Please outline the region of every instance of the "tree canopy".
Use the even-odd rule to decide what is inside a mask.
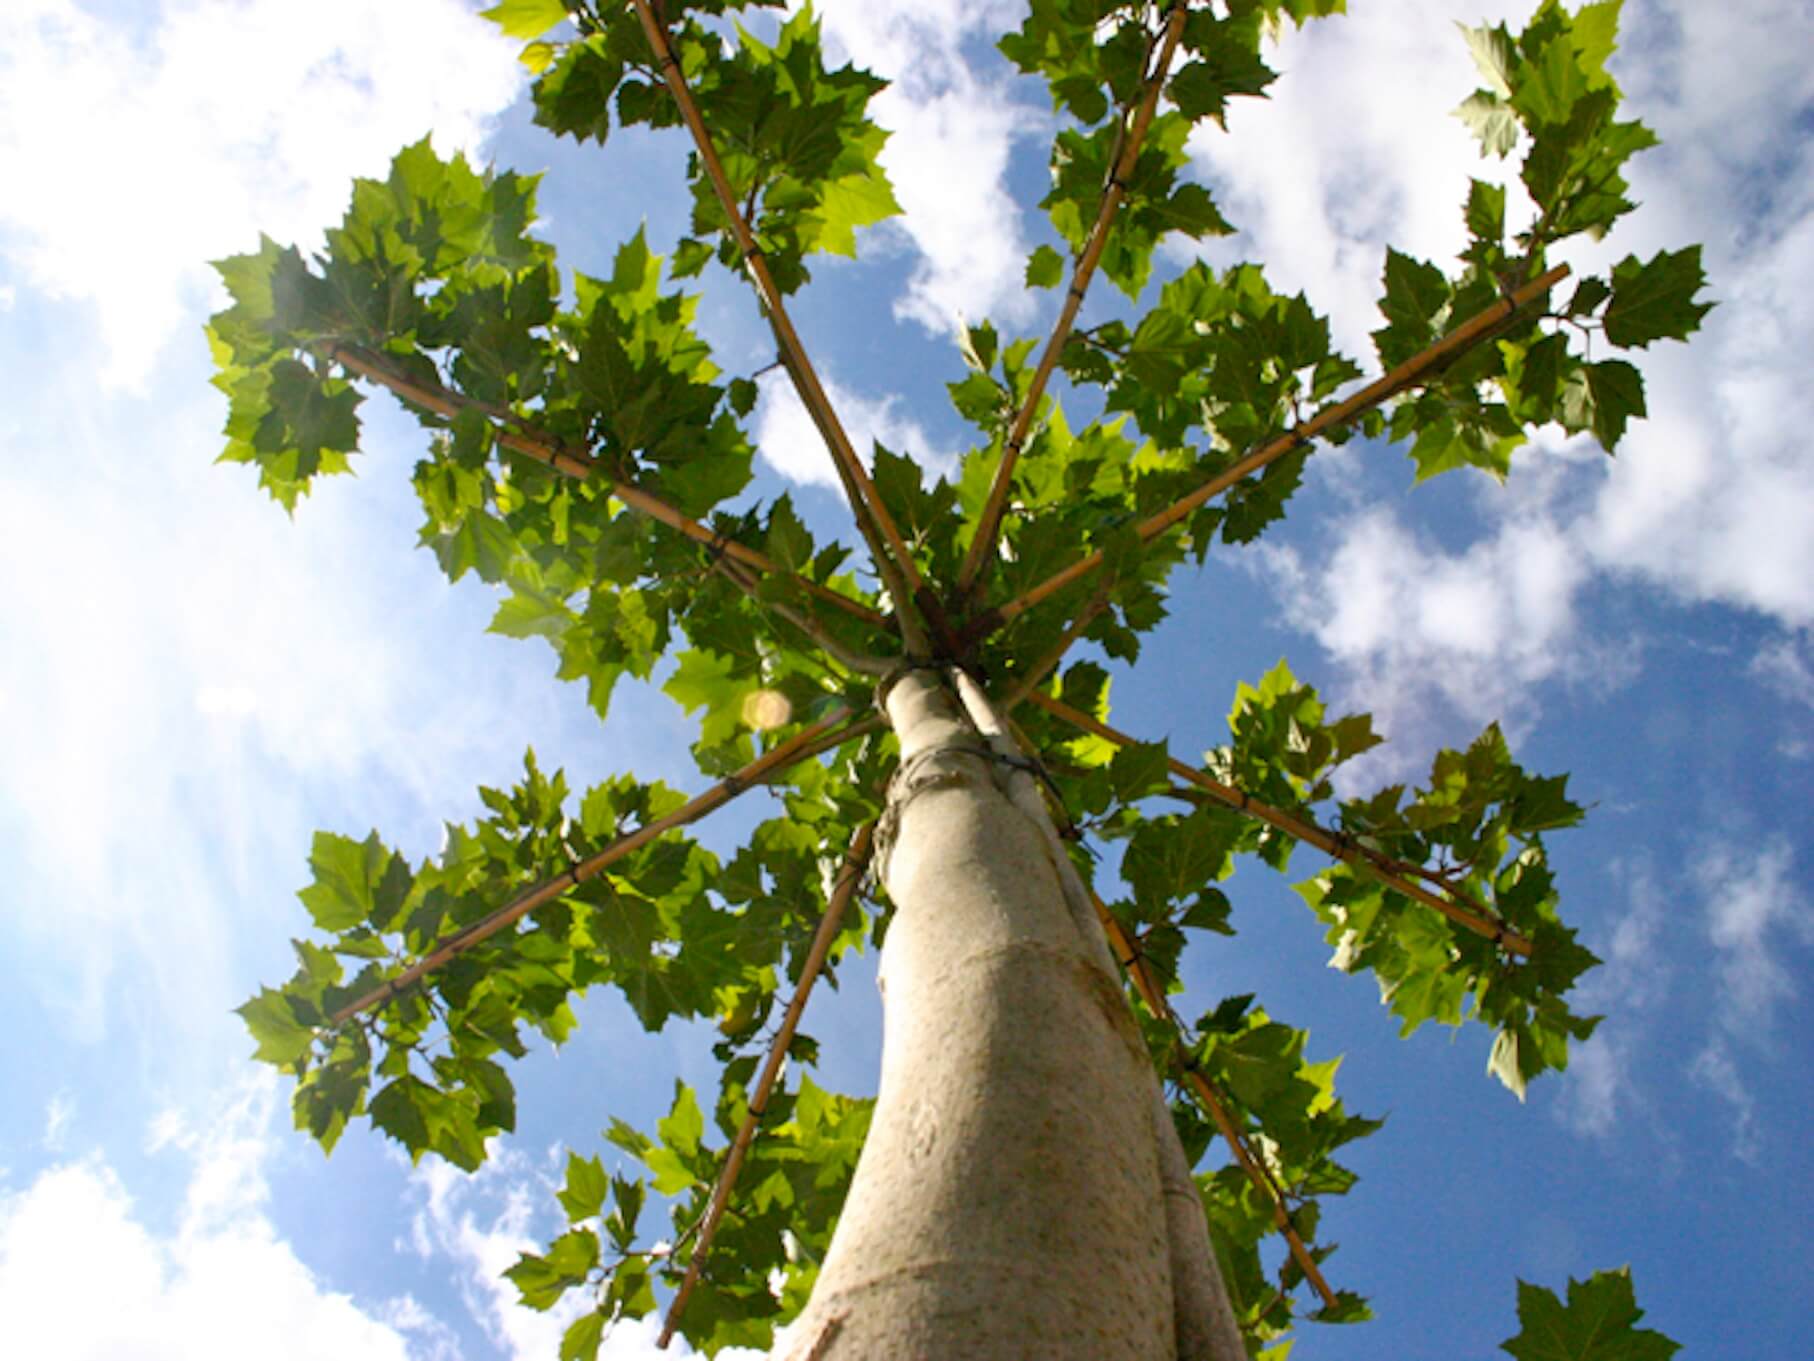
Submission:
[[[563,269],[536,229],[536,178],[405,147],[386,178],[356,181],[347,215],[313,257],[270,240],[218,266],[233,300],[208,328],[229,410],[226,452],[286,507],[353,462],[367,391],[388,387],[429,432],[413,481],[425,515],[420,537],[454,581],[472,573],[500,595],[493,630],[545,642],[603,719],[620,680],[655,681],[698,722],[699,795],[625,773],[582,791],[536,761],[421,863],[370,837],[318,832],[302,899],[316,924],[292,978],[241,1008],[261,1057],[295,1076],[295,1121],[327,1150],[361,1117],[407,1148],[473,1170],[516,1118],[508,1060],[569,1035],[588,989],[619,989],[645,1027],[705,1017],[722,1031],[716,1092],[682,1085],[653,1131],[612,1122],[609,1152],[572,1152],[560,1198],[571,1227],[509,1272],[530,1308],[584,1295],[562,1355],[592,1357],[609,1322],[657,1309],[656,1287],[684,1286],[674,1325],[696,1347],[763,1346],[808,1297],[869,1121],[870,1101],[821,1088],[798,1016],[817,973],[886,934],[891,905],[862,875],[897,749],[872,707],[877,680],[919,666],[963,668],[1005,709],[1098,906],[1174,1110],[1242,1325],[1257,1347],[1284,1337],[1296,1316],[1356,1321],[1367,1304],[1325,1279],[1320,1204],[1354,1184],[1341,1150],[1379,1125],[1348,1110],[1303,1033],[1249,995],[1193,1004],[1180,988],[1181,958],[1237,928],[1223,883],[1243,856],[1295,875],[1343,971],[1371,973],[1404,1034],[1427,1023],[1483,1027],[1488,1070],[1519,1095],[1594,1030],[1568,994],[1594,960],[1561,916],[1544,840],[1582,818],[1562,776],[1527,772],[1496,725],[1436,758],[1420,784],[1344,794],[1339,767],[1379,742],[1366,714],[1335,715],[1283,662],[1234,693],[1224,743],[1181,754],[1112,726],[1107,662],[1134,664],[1194,564],[1279,522],[1318,443],[1385,439],[1407,450],[1419,480],[1470,467],[1501,479],[1537,429],[1590,434],[1609,455],[1645,408],[1643,375],[1619,353],[1690,335],[1706,311],[1698,246],[1623,259],[1604,276],[1572,276],[1567,243],[1605,235],[1631,210],[1623,168],[1655,138],[1620,112],[1612,56],[1619,0],[1569,9],[1545,0],[1525,27],[1465,30],[1481,84],[1458,108],[1490,164],[1457,192],[1469,243],[1455,262],[1385,254],[1373,355],[1342,355],[1309,298],[1275,291],[1260,263],[1166,270],[1159,244],[1232,232],[1209,188],[1187,174],[1186,139],[1221,126],[1231,100],[1265,96],[1269,32],[1341,11],[1341,0],[1228,0],[1211,5],[1035,0],[1000,54],[1049,90],[1057,125],[1044,208],[1057,239],[1026,259],[1025,285],[1064,296],[1049,335],[969,325],[950,398],[975,440],[949,480],[886,448],[854,449],[787,311],[823,254],[855,255],[867,229],[897,212],[868,105],[882,82],[827,60],[812,10],[746,29],[728,3],[504,1],[486,14],[524,46],[540,126],[602,145],[627,126],[665,129],[688,153],[691,227],[657,254],[642,231],[620,245],[608,278]],[[750,496],[755,376],[719,370],[684,282],[711,268],[745,276],[844,487],[854,535],[815,537],[788,495]],[[1628,1277],[1603,1273],[1557,1297],[1521,1286],[1515,1357],[1667,1356],[1674,1344],[1639,1329]],[[783,804],[729,857],[697,841],[690,825],[759,784]],[[1081,321],[1096,274],[1125,299]]]

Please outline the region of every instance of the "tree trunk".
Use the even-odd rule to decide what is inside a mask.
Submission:
[[[886,1010],[880,1088],[871,1131],[811,1302],[771,1355],[791,1361],[890,1358],[1134,1358],[1236,1361],[1244,1355],[1209,1248],[1201,1206],[1098,924],[1029,777],[1000,759],[1002,735],[979,690],[959,675],[960,697],[933,672],[910,671],[885,697],[903,751],[883,825],[882,874],[896,910],[882,954],[881,977]]]

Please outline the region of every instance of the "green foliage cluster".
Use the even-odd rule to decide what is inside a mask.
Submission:
[[[348,213],[314,259],[270,241],[219,266],[233,302],[208,329],[228,407],[226,452],[290,509],[318,475],[347,472],[359,435],[357,374],[393,388],[430,432],[413,480],[425,513],[421,536],[452,580],[474,572],[501,595],[493,630],[545,640],[603,718],[618,679],[656,680],[699,724],[698,769],[719,778],[827,715],[865,706],[873,667],[902,659],[900,612],[841,541],[816,541],[787,497],[750,500],[752,380],[721,375],[674,280],[745,263],[739,233],[697,153],[689,159],[693,219],[664,264],[639,233],[619,248],[610,278],[561,272],[552,246],[533,235],[535,180],[439,157],[425,140],[400,152],[387,179],[356,181]],[[872,819],[896,748],[888,736],[854,736],[775,779],[782,807],[727,861],[675,828],[399,990],[383,986],[509,900],[685,802],[680,792],[624,775],[577,795],[529,758],[520,784],[481,792],[489,814],[414,865],[380,839],[318,834],[302,899],[316,926],[293,978],[241,1008],[262,1058],[294,1074],[296,1122],[328,1149],[361,1114],[409,1150],[475,1168],[516,1118],[509,1068],[532,1029],[560,1044],[591,987],[617,988],[651,1031],[682,1017],[716,1022],[723,1079],[708,1104],[684,1084],[652,1135],[613,1123],[614,1164],[574,1152],[560,1196],[570,1227],[509,1272],[530,1308],[581,1290],[594,1305],[568,1332],[562,1357],[592,1357],[611,1320],[645,1315],[684,1266],[727,1144],[749,1110],[756,1062],[855,831]],[[1036,339],[970,326],[950,399],[980,437],[949,483],[878,447],[872,478],[930,591],[956,623],[959,662],[1004,693],[1029,686],[1106,721],[1110,674],[1092,660],[1046,670],[1079,637],[1130,664],[1164,616],[1173,570],[1222,542],[1250,543],[1282,517],[1312,449],[1305,442],[1158,537],[1138,525],[1336,402],[1362,372],[1304,296],[1278,294],[1259,265],[1193,266],[1150,288],[1158,242],[1231,232],[1208,189],[1186,175],[1185,139],[1268,87],[1267,34],[1342,10],[1341,0],[1231,0],[1191,7],[1100,263],[1131,307],[1068,336],[1056,356],[1078,418],[1035,387]],[[1299,886],[1347,971],[1371,971],[1402,1029],[1475,1020],[1494,1032],[1490,1070],[1517,1092],[1593,1030],[1565,996],[1593,959],[1560,919],[1542,837],[1580,819],[1560,780],[1526,774],[1496,728],[1435,760],[1427,786],[1338,800],[1333,772],[1378,741],[1365,715],[1335,718],[1283,664],[1234,697],[1227,741],[1191,764],[1245,797],[1233,807],[1177,782],[1163,745],[1108,743],[1034,707],[1016,715],[1118,924],[1166,986],[1178,990],[1188,946],[1237,927],[1223,883],[1243,855],[1284,871],[1299,838],[1250,814],[1246,798],[1327,828],[1342,856]],[[1545,0],[1525,30],[1467,30],[1484,85],[1458,111],[1493,157],[1516,155],[1529,206],[1516,217],[1504,184],[1473,180],[1463,202],[1470,243],[1453,271],[1391,250],[1384,261],[1377,362],[1398,367],[1548,269],[1571,237],[1601,235],[1630,209],[1622,168],[1652,135],[1616,117],[1620,92],[1608,71],[1618,0],[1568,10]],[[783,294],[806,284],[815,253],[855,254],[858,230],[897,212],[866,105],[883,84],[862,70],[827,67],[809,8],[759,41],[723,1],[668,2],[662,22],[737,204]],[[1689,335],[1706,310],[1697,247],[1579,280],[1569,298],[1506,316],[1486,339],[1331,433],[1405,443],[1420,478],[1467,465],[1502,478],[1531,430],[1552,422],[1613,449],[1645,402],[1638,369],[1601,353]],[[1277,1194],[1316,1258],[1321,1199],[1355,1183],[1334,1155],[1378,1124],[1347,1112],[1298,1031],[1240,996],[1175,1033],[1143,1010],[1163,1074],[1207,1076],[1266,1165],[1272,1190],[1211,1159],[1199,1176],[1213,1237],[1255,1347],[1285,1334],[1305,1289],[1297,1266],[1262,1267]],[[808,1297],[869,1120],[869,1102],[824,1091],[807,1075],[817,1047],[796,1035],[791,1084],[774,1094],[682,1332],[700,1349],[762,1344]],[[1047,87],[1059,122],[1045,207],[1056,237],[1026,262],[1029,287],[1053,287],[1084,254],[1172,11],[1110,0],[1035,0],[1001,53]],[[596,0],[504,0],[487,15],[525,45],[538,124],[598,144],[624,126],[676,129],[683,120],[635,8]],[[1517,1357],[1613,1355],[1540,1340],[1636,1317],[1625,1277],[1597,1277],[1563,1305],[1527,1286]],[[975,591],[957,583],[1022,405],[1037,417],[1008,484],[1007,514]],[[1404,892],[1410,881],[1470,906],[1495,927],[1476,935]],[[1102,565],[1025,611],[1001,611],[1092,551]],[[830,963],[886,929],[879,901],[847,921]],[[691,538],[629,508],[629,487],[699,524]],[[1183,1099],[1174,1107],[1191,1156],[1207,1157],[1212,1127]],[[723,554],[728,544],[762,555],[773,569],[748,580]],[[1323,1319],[1364,1318],[1365,1302],[1345,1293]],[[649,1192],[666,1199],[669,1224],[645,1228]],[[377,989],[379,1001],[352,1021],[333,1018]],[[753,723],[757,698],[786,717]]]

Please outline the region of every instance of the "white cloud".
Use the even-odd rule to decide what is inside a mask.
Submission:
[[[326,1287],[276,1234],[264,1211],[266,1190],[260,1169],[275,1084],[265,1080],[241,1093],[216,1122],[202,1129],[166,1122],[170,1139],[191,1163],[180,1224],[169,1234],[148,1228],[116,1172],[99,1156],[42,1170],[27,1188],[0,1199],[0,1316],[6,1320],[8,1346],[21,1355],[102,1361],[128,1356],[138,1361],[206,1361],[255,1355],[277,1358],[357,1357],[369,1361],[410,1356],[404,1335],[349,1296]]]
[[[1787,841],[1778,837],[1759,849],[1723,843],[1710,847],[1694,864],[1694,879],[1704,897],[1708,939],[1716,951],[1718,1024],[1733,1036],[1760,1040],[1769,1037],[1778,1008],[1798,994],[1785,958],[1794,944],[1814,945],[1814,925],[1794,874],[1794,852]]]
[[[76,1105],[73,1094],[66,1090],[55,1093],[46,1110],[45,1127],[41,1142],[43,1148],[54,1153],[62,1150],[70,1125],[74,1117]]]
[[[1453,553],[1421,537],[1387,509],[1358,512],[1327,531],[1330,550],[1317,560],[1294,548],[1263,546],[1240,560],[1270,577],[1292,623],[1313,636],[1346,671],[1344,696],[1377,714],[1381,730],[1417,744],[1433,697],[1473,724],[1525,716],[1528,688],[1553,676],[1574,674],[1583,664],[1575,634],[1574,597],[1586,573],[1583,557],[1556,525],[1538,515],[1500,526],[1495,536]],[[1603,674],[1608,657],[1596,654],[1593,665]]]
[[[459,1288],[468,1310],[498,1347],[515,1361],[547,1361],[558,1354],[560,1337],[571,1321],[584,1311],[584,1291],[570,1291],[552,1311],[536,1312],[519,1305],[517,1288],[500,1274],[524,1252],[540,1252],[565,1226],[556,1210],[555,1149],[543,1171],[524,1152],[493,1143],[488,1161],[470,1177],[437,1160],[425,1161],[409,1178],[420,1203],[412,1217],[409,1245],[419,1256],[448,1258],[460,1271]],[[610,1329],[599,1354],[603,1361],[648,1361],[694,1354],[678,1337],[666,1353],[655,1346],[661,1320],[659,1312],[637,1321],[624,1321]],[[758,1361],[762,1353],[733,1347],[717,1353],[728,1361]]]
[[[261,228],[282,240],[312,241],[343,210],[351,174],[380,174],[397,148],[434,128],[441,149],[476,146],[487,120],[507,106],[519,87],[513,47],[458,0],[322,0],[302,7],[279,0],[174,0],[136,26],[104,22],[67,0],[13,0],[0,13],[0,178],[19,189],[0,198],[0,254],[18,271],[13,284],[93,305],[107,355],[99,373],[107,384],[139,388],[163,347],[216,286],[206,260],[254,248]]]
[[[764,460],[791,481],[836,489],[841,487],[828,450],[791,383],[779,372],[772,372],[761,379],[759,405],[755,415],[755,441]],[[896,396],[872,399],[825,379],[824,388],[853,445],[867,467],[872,457],[873,444],[879,442],[895,454],[912,456],[930,476],[952,473],[958,463],[955,453],[935,446],[918,422],[899,412]]]
[[[1729,1111],[1733,1155],[1752,1163],[1759,1157],[1764,1136],[1747,1066],[1765,1059],[1778,1011],[1797,995],[1788,957],[1796,945],[1814,944],[1805,898],[1796,887],[1792,848],[1780,837],[1756,850],[1721,841],[1704,847],[1681,879],[1698,897],[1711,957],[1697,950],[1689,963],[1670,951],[1665,935],[1669,922],[1688,920],[1690,901],[1673,901],[1649,868],[1614,872],[1629,883],[1629,908],[1618,919],[1607,942],[1593,946],[1605,962],[1584,980],[1576,999],[1581,1010],[1608,1014],[1595,1036],[1573,1052],[1556,1112],[1578,1133],[1605,1136],[1619,1131],[1623,1117],[1651,1105],[1633,1073],[1654,1039],[1673,1048],[1681,1042],[1681,1023],[1661,1012],[1678,972],[1691,969],[1695,993],[1711,1000],[1706,1037],[1687,1066],[1687,1077],[1716,1095]]]
[[[985,79],[970,67],[961,51],[967,42],[992,37],[1017,22],[1017,7],[1000,0],[975,5],[952,0],[873,0],[865,4],[823,6],[820,17],[835,57],[847,58],[893,82],[871,105],[871,116],[892,134],[880,157],[904,212],[887,229],[905,236],[920,256],[894,313],[943,336],[961,321],[991,316],[1014,322],[1029,320],[1037,306],[1023,284],[1025,245],[1018,209],[1005,181],[1014,140],[1046,127],[1046,120],[1013,99],[1010,86],[1001,78]]]
[[[1698,1053],[1689,1068],[1690,1077],[1722,1100],[1728,1108],[1731,1124],[1731,1152],[1742,1161],[1755,1164],[1760,1156],[1762,1144],[1757,1125],[1757,1102],[1741,1075],[1725,1040],[1715,1037]]]
[[[1256,258],[1264,260],[1275,288],[1306,291],[1313,304],[1330,314],[1338,344],[1363,361],[1373,353],[1366,333],[1379,324],[1375,310],[1386,241],[1421,257],[1445,261],[1466,243],[1459,206],[1469,175],[1502,179],[1483,167],[1468,131],[1449,114],[1473,88],[1477,77],[1451,19],[1473,24],[1513,19],[1531,7],[1516,0],[1398,0],[1390,6],[1355,6],[1349,15],[1286,31],[1270,62],[1282,74],[1265,100],[1237,99],[1229,107],[1227,132],[1205,124],[1189,143],[1196,165],[1240,235],[1209,245],[1206,254],[1219,264]],[[1380,80],[1381,71],[1422,72],[1417,79]]]
[[[1651,870],[1642,866],[1628,873],[1614,865],[1613,874],[1627,884],[1628,905],[1614,925],[1608,941],[1593,946],[1604,962],[1585,977],[1573,1000],[1578,1011],[1607,1015],[1595,1035],[1572,1051],[1557,1106],[1558,1116],[1578,1133],[1604,1137],[1614,1133],[1623,1115],[1648,1104],[1633,1074],[1650,1027],[1649,1016],[1666,998],[1674,970],[1662,936],[1671,907]]]
[[[1814,666],[1806,652],[1803,638],[1786,635],[1768,641],[1756,654],[1749,669],[1751,673],[1784,698],[1805,707],[1814,708]]]

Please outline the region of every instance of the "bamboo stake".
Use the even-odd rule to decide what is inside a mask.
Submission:
[[[479,920],[447,936],[405,971],[331,1013],[327,1023],[333,1027],[394,997],[452,959],[596,875],[619,860],[671,830],[697,820],[778,771],[878,725],[879,717],[864,718],[841,729],[836,726],[851,715],[842,709],[826,717],[769,752],[762,755],[672,813],[617,839],[566,871],[526,891]]]
[[[848,851],[802,967],[801,976],[770,1047],[743,1120],[729,1150],[699,1228],[698,1239],[682,1281],[667,1312],[656,1346],[665,1349],[676,1331],[680,1317],[706,1261],[715,1231],[728,1203],[807,1002],[840,927],[842,918],[868,864],[874,828],[873,822],[861,828]]]
[[[806,408],[825,437],[857,524],[896,603],[896,616],[903,629],[903,640],[910,653],[922,653],[925,640],[907,636],[917,631],[910,610],[923,607],[923,581],[906,546],[836,414],[788,314],[782,294],[773,279],[762,250],[740,206],[671,47],[665,27],[652,10],[649,0],[632,0],[662,74],[693,139],[703,167],[724,212],[773,326],[785,365]]]
[[[1332,429],[1346,424],[1470,349],[1567,276],[1570,269],[1565,265],[1556,267],[1486,309],[1425,350],[1396,366],[1359,392],[1271,440],[1164,511],[1153,514],[1136,527],[1142,542],[1149,542],[1180,523],[1203,504],[1247,476]],[[1101,566],[1105,558],[1098,550],[974,621],[967,641],[973,641]]]
[[[1146,81],[1143,96],[1102,196],[1098,216],[1077,262],[1061,312],[1038,363],[1030,387],[1016,415],[974,536],[957,577],[960,596],[971,591],[992,559],[1013,471],[1037,412],[1039,402],[1072,329],[1087,290],[1107,242],[1108,234],[1126,195],[1128,181],[1156,110],[1157,101],[1187,16],[1187,6],[1181,0],[1172,7],[1158,57]]]
[[[673,528],[689,538],[756,571],[789,577],[811,594],[881,630],[889,627],[883,615],[827,586],[787,572],[761,552],[711,530],[633,484],[611,478],[611,494],[631,508]],[[449,419],[465,409],[477,409],[498,420],[507,418],[494,407],[438,386],[431,386],[396,373],[384,358],[361,346],[330,342],[321,349],[325,357],[366,379],[381,384],[406,401]],[[561,447],[559,440],[512,415],[506,417],[516,426],[496,429],[498,443],[581,481],[597,474],[601,465],[588,454]]]
[[[1531,943],[1480,905],[1451,888],[1448,892],[1462,904],[1440,897],[1396,872],[1393,858],[1327,831],[1315,823],[1277,809],[1174,758],[1167,757],[1170,771],[1223,805],[1249,815],[1350,865],[1360,862],[1387,887],[1437,911],[1459,925],[1494,942],[1512,954],[1528,957],[1533,953]],[[1137,740],[1050,696],[1037,692],[1028,696],[1034,704],[1075,727],[1125,748]]]
[[[1284,1193],[1269,1170],[1252,1152],[1211,1082],[1190,1059],[1184,1043],[1182,1022],[1171,1008],[1146,962],[1137,954],[1122,927],[1093,889],[1090,895],[1117,960],[1132,978],[1145,1004],[1155,1017],[1167,1021],[1174,1031],[1173,1054],[1198,1100],[1208,1113],[1248,1178],[1271,1202],[1275,1225],[1286,1239],[1291,1254],[1327,1306],[1334,1309],[1338,1301],[1300,1235],[1285,1204]]]

